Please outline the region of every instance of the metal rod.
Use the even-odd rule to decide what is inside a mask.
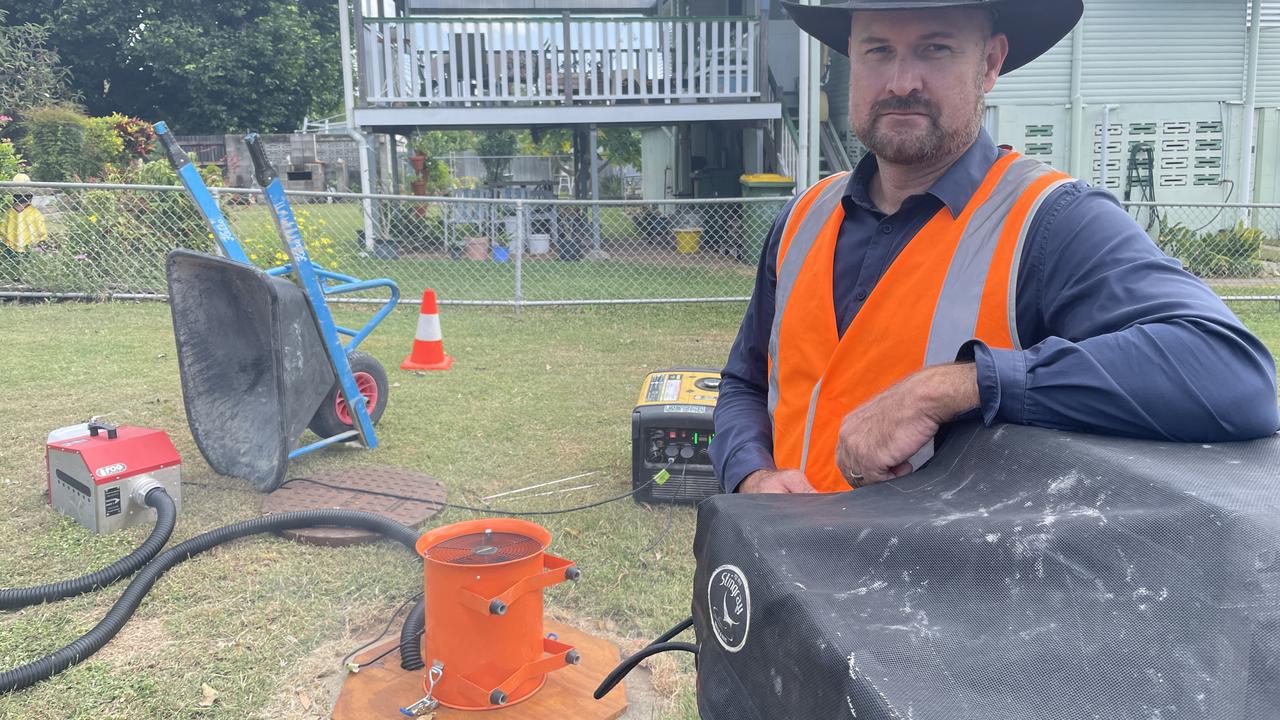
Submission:
[[[600,471],[596,470],[551,481],[545,482],[522,488],[502,492],[481,498],[484,501],[537,489],[598,474]]]
[[[545,496],[555,494],[560,494],[572,492],[580,490],[592,488],[598,486],[598,483],[591,483],[591,484],[556,490],[550,491],[524,496],[519,499],[525,499]]]

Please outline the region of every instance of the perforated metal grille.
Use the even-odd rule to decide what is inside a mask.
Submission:
[[[427,557],[446,564],[477,565],[494,564],[522,559],[537,553],[543,549],[542,545],[534,539],[517,533],[484,531],[460,536],[443,541],[428,549]]]

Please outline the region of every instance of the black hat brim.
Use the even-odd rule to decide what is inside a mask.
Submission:
[[[1083,0],[855,0],[839,5],[800,5],[793,2],[782,2],[785,9],[800,28],[840,54],[847,56],[852,14],[855,10],[909,10],[957,7],[985,7],[996,12],[995,30],[1008,36],[1009,52],[1001,71],[1003,75],[1025,65],[1046,52],[1070,33],[1083,14]]]

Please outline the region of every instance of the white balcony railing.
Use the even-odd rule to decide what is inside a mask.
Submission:
[[[759,22],[752,18],[488,19],[435,17],[407,19],[364,19],[360,43],[360,90],[365,106],[398,103],[449,104],[564,104],[576,102],[669,102],[684,99],[746,99],[759,96],[758,60]]]

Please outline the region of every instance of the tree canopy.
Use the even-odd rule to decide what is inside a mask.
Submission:
[[[215,2],[166,2],[151,0],[0,0],[0,11],[9,11],[7,33],[28,23],[46,26],[48,35],[43,42],[58,55],[69,74],[69,85],[91,114],[125,113],[152,121],[164,119],[182,133],[295,130],[305,115],[338,111],[342,105],[337,5],[329,0],[219,0]]]
[[[68,92],[66,71],[60,65],[57,53],[47,47],[49,29],[37,24],[9,24],[4,10],[0,8],[0,115],[11,116],[31,107],[47,104],[66,99]]]

